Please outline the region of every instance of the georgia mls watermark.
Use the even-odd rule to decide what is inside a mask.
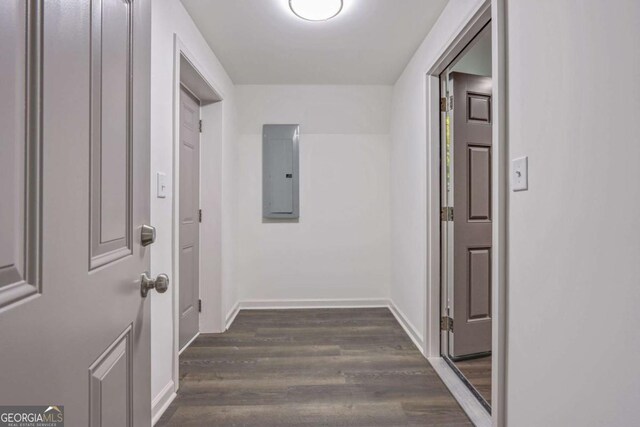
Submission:
[[[44,405],[42,406],[0,406],[0,427],[64,427],[64,407],[61,405]]]

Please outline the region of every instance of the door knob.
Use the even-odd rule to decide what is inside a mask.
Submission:
[[[142,225],[141,230],[141,244],[144,248],[145,247],[155,242],[156,238],[156,228],[152,226],[146,225]]]
[[[146,297],[149,290],[154,289],[159,293],[163,293],[167,291],[169,284],[169,277],[165,274],[160,274],[154,279],[150,278],[146,272],[141,275],[141,296]]]

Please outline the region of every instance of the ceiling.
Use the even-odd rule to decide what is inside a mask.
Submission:
[[[439,16],[448,0],[345,0],[342,12],[335,18],[322,22],[309,22],[296,17],[289,8],[287,0],[182,0],[183,4],[235,83],[242,84],[394,84],[408,62]]]

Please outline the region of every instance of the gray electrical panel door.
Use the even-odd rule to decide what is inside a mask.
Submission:
[[[298,178],[299,160],[298,150],[299,138],[299,125],[263,125],[263,218],[299,218],[299,182]]]

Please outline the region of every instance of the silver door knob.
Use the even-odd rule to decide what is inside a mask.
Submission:
[[[141,296],[146,298],[149,290],[154,289],[159,293],[163,293],[167,291],[169,284],[169,277],[165,274],[160,274],[154,279],[150,278],[146,272],[141,275]]]

